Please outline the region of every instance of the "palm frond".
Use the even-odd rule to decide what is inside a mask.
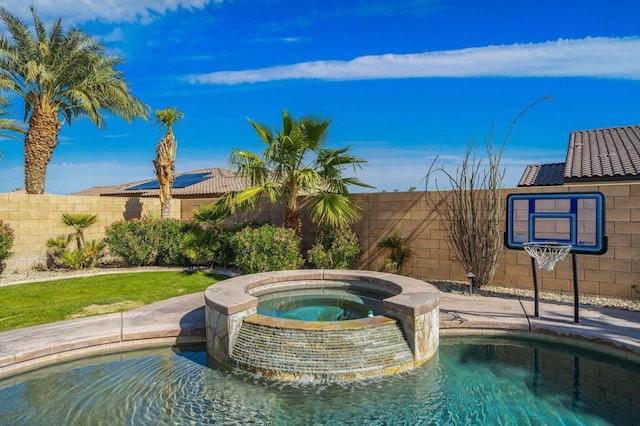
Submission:
[[[258,133],[259,137],[263,142],[267,144],[271,144],[273,140],[273,133],[265,126],[259,123],[248,118],[248,120],[252,126],[256,131]]]
[[[124,62],[121,58],[105,54],[106,48],[93,38],[78,29],[63,30],[61,20],[55,21],[48,32],[32,6],[33,33],[27,25],[4,8],[0,8],[0,17],[8,32],[0,38],[0,87],[13,92],[25,100],[25,122],[37,104],[44,105],[64,116],[66,122],[70,124],[73,118],[86,116],[99,127],[105,126],[102,111],[110,112],[128,121],[138,117],[148,118],[149,107],[131,95],[131,91],[122,73],[114,68]]]
[[[311,197],[310,206],[310,212],[312,221],[320,225],[327,225],[335,227],[346,225],[350,225],[357,222],[362,217],[359,209],[351,200],[348,196],[340,194],[325,192],[321,192]]]
[[[0,95],[0,138],[18,139],[22,135],[26,132],[24,128],[19,125],[14,119],[4,118],[10,115],[10,112],[6,109],[10,106],[10,102],[4,97]],[[13,132],[17,134],[8,133],[4,132],[6,131]]]
[[[267,165],[260,157],[255,154],[248,151],[241,151],[233,150],[230,160],[230,167],[241,176],[247,179],[251,185],[260,185],[269,182],[271,173]]]
[[[156,110],[155,113],[156,119],[156,123],[162,128],[171,129],[174,124],[178,121],[183,118],[184,114],[174,107],[168,107],[162,110]]]
[[[61,223],[67,226],[71,227],[76,231],[82,231],[89,227],[97,222],[98,217],[96,214],[82,213],[63,213],[61,216]]]
[[[194,218],[197,222],[205,224],[211,227],[219,227],[225,220],[231,216],[231,212],[228,206],[224,203],[211,203],[205,205],[194,211]]]
[[[343,174],[346,166],[360,167],[365,161],[349,154],[349,147],[333,150],[326,150],[323,146],[328,136],[328,128],[331,121],[311,116],[295,119],[284,109],[282,115],[282,129],[276,129],[275,133],[265,126],[249,119],[260,140],[267,145],[262,157],[247,151],[233,150],[230,160],[231,168],[249,180],[253,187],[232,196],[236,202],[254,200],[258,199],[257,194],[268,194],[271,203],[285,203],[285,226],[299,227],[299,210],[301,206],[298,201],[300,194],[308,197],[302,204],[310,206],[312,220],[318,224],[345,225],[357,221],[360,216],[358,208],[349,196],[347,187],[352,184],[364,187],[371,187],[354,178],[345,178]]]

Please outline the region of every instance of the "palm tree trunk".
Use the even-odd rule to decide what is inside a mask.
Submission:
[[[58,143],[58,135],[61,125],[58,121],[58,116],[56,112],[36,104],[29,120],[29,127],[25,137],[25,188],[28,194],[43,194],[45,190],[45,183],[47,167],[51,159],[54,150]]]
[[[292,209],[288,206],[285,210],[284,227],[291,229],[295,231],[296,236],[302,237],[302,224],[300,218],[300,214],[298,209]]]
[[[294,230],[297,237],[302,237],[302,224],[300,218],[300,211],[298,201],[298,187],[294,176],[290,176],[287,186],[287,197],[284,215],[284,227],[290,229]]]
[[[158,144],[156,150],[156,158],[153,162],[159,183],[160,191],[161,218],[165,219],[170,217],[170,210],[171,190],[175,177],[175,161],[177,146],[174,135],[171,130],[169,130]]]

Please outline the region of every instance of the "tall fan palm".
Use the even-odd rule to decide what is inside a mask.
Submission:
[[[64,31],[60,20],[55,21],[49,31],[31,6],[34,25],[34,31],[4,8],[0,6],[0,17],[7,30],[0,35],[0,90],[9,90],[25,100],[24,121],[29,123],[25,138],[25,188],[29,194],[42,194],[45,189],[46,170],[58,141],[58,134],[65,121],[70,125],[73,118],[88,117],[97,127],[105,127],[102,111],[110,112],[130,122],[135,117],[148,117],[148,107],[130,94],[130,89],[121,72],[114,69],[123,62],[120,57],[107,55],[104,46],[78,29]]]
[[[173,133],[172,128],[175,123],[183,117],[183,114],[173,107],[169,107],[165,109],[156,111],[156,120],[161,127],[166,129],[166,133],[156,147],[156,156],[153,162],[158,180],[160,189],[161,218],[170,218],[170,213],[171,189],[175,178],[175,163],[177,147],[177,142]]]
[[[300,209],[308,205],[312,221],[317,224],[334,226],[349,225],[356,222],[360,217],[360,212],[347,191],[349,186],[372,187],[352,177],[342,177],[346,166],[352,166],[354,170],[366,162],[348,153],[350,147],[334,150],[325,148],[330,122],[309,116],[294,120],[287,111],[283,111],[283,127],[274,133],[263,125],[249,119],[261,141],[267,145],[262,158],[255,154],[247,151],[233,150],[230,161],[232,168],[249,181],[250,187],[242,191],[229,194],[225,200],[233,209],[237,206],[253,206],[263,194],[267,194],[272,204],[285,203],[284,226],[294,230],[299,236],[301,230]],[[301,205],[299,195],[306,195]]]

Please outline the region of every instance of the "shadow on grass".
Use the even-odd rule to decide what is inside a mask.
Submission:
[[[191,276],[195,274],[201,274],[208,278],[210,278],[219,281],[225,280],[238,274],[230,270],[213,270],[209,268],[198,268],[190,267],[184,269],[180,274],[186,276]]]

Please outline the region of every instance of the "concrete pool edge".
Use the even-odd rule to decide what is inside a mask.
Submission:
[[[153,346],[167,346],[204,343],[204,293],[195,293],[146,306],[120,314],[111,314],[30,327],[0,333],[0,379],[60,362],[100,354]],[[609,354],[635,362],[640,362],[640,312],[625,311],[616,309],[581,306],[581,324],[572,323],[573,305],[553,302],[542,302],[540,306],[540,318],[533,318],[533,302],[528,300],[477,296],[473,297],[440,293],[440,337],[488,336],[523,337],[554,341]]]
[[[17,329],[0,333],[0,378],[9,376],[59,362],[95,355],[152,346],[188,344],[201,344],[205,340],[203,293],[196,293],[170,299],[141,307],[127,312],[93,316]]]

